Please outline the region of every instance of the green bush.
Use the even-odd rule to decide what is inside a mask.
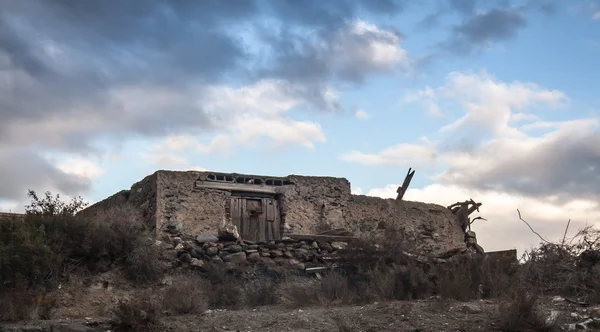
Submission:
[[[82,218],[74,214],[87,205],[79,198],[67,203],[60,201],[59,196],[53,197],[48,191],[44,198],[39,198],[34,192],[30,191],[31,204],[27,206],[25,217],[0,221],[0,292],[18,288],[28,289],[54,285],[60,279],[76,269],[86,268],[88,271],[95,272],[116,263],[125,263],[128,270],[137,272],[128,274],[135,280],[156,280],[159,274],[153,249],[153,242],[146,240],[153,235],[146,229],[134,210],[128,206],[110,209],[92,218]]]

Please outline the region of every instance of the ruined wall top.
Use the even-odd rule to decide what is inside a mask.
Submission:
[[[14,213],[0,212],[0,220],[20,219],[21,219],[25,217],[25,214],[18,213]]]

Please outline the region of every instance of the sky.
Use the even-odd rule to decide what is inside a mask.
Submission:
[[[117,1],[95,0],[0,0],[0,211],[21,211],[28,202],[27,190],[48,191],[67,197],[81,196],[91,204],[125,188],[157,170],[206,170],[280,176],[291,174],[345,177],[351,182],[353,193],[392,198],[410,166],[417,171],[404,199],[447,205],[472,198],[482,204],[479,215],[488,220],[473,223],[480,244],[488,251],[517,248],[520,252],[540,242],[518,218],[517,211],[546,239],[559,241],[570,218],[570,235],[586,225],[600,225],[600,1],[554,0],[339,0]]]

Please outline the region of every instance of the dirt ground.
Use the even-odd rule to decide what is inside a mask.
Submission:
[[[358,332],[394,331],[430,331],[500,331],[498,316],[498,302],[493,300],[483,300],[467,302],[459,302],[434,299],[420,301],[376,303],[363,306],[353,306],[313,307],[300,309],[283,306],[267,306],[250,309],[236,310],[209,310],[200,315],[170,316],[163,319],[163,331],[192,331],[223,332],[227,331],[256,332],[260,331],[269,332],[283,331],[298,332],[321,331]],[[110,331],[112,320],[107,317],[87,317],[85,318],[65,318],[47,321],[27,322],[5,325],[1,331]],[[594,316],[600,313],[600,308],[587,308],[563,302],[557,302],[545,297],[541,302],[541,311],[545,317],[550,317],[552,312],[556,315],[562,330],[577,330],[574,324],[585,320],[586,315]],[[588,327],[590,331],[599,330]]]
[[[359,306],[316,306],[299,308],[286,305],[263,306],[238,310],[220,309],[210,309],[199,315],[167,316],[161,318],[163,327],[161,331],[219,331],[275,332],[282,331],[300,332],[315,331],[366,332],[371,331],[500,331],[499,310],[500,299],[461,302],[436,298],[423,300],[383,302]],[[0,325],[0,332],[9,331],[26,331],[33,332],[56,331],[70,332],[114,331],[112,309],[120,300],[135,298],[140,292],[149,291],[158,293],[167,286],[159,286],[148,288],[137,287],[125,281],[116,270],[88,278],[75,278],[55,291],[59,299],[59,305],[53,316],[53,320],[23,322]],[[559,297],[545,297],[540,299],[539,304],[543,317],[555,316],[563,330],[576,330],[575,323],[582,322],[589,317],[596,318],[600,317],[600,307],[583,306],[571,303]],[[586,330],[595,330],[589,326]]]

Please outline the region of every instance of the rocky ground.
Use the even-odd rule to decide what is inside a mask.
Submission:
[[[401,301],[371,304],[362,306],[324,306],[305,308],[293,308],[285,306],[269,306],[240,310],[210,310],[198,315],[170,316],[163,318],[161,331],[263,331],[267,332],[284,331],[302,332],[307,331],[340,331],[344,332],[379,331],[500,331],[499,302],[495,300],[482,300],[467,302],[449,301],[434,298],[426,300],[405,302]],[[559,297],[553,298],[542,298],[540,302],[540,312],[545,318],[556,320],[558,330],[600,330],[600,324],[592,318],[600,316],[600,307],[588,307],[570,303]],[[59,319],[8,324],[1,327],[0,331],[24,331],[33,332],[52,331],[56,332],[103,331],[114,330],[112,318],[108,317],[64,317]]]

